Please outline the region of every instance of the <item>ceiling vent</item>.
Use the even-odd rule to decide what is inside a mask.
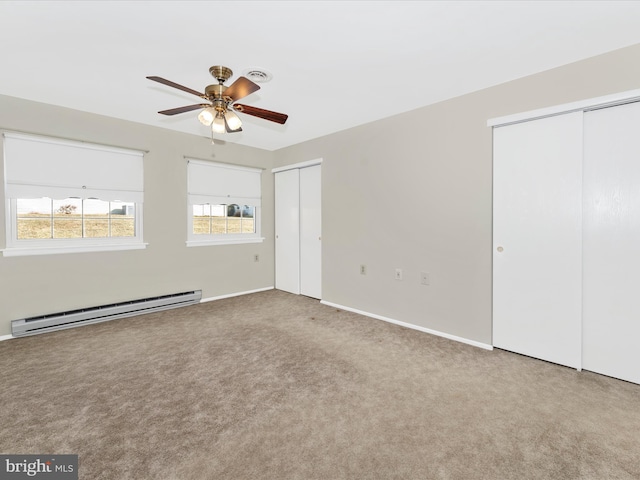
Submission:
[[[263,69],[259,68],[250,68],[243,71],[243,75],[254,82],[259,83],[264,83],[268,82],[272,79],[273,75],[269,72]]]

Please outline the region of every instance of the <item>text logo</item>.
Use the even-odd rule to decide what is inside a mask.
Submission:
[[[32,479],[61,480],[78,480],[78,455],[66,455],[0,455],[0,478],[4,480]]]

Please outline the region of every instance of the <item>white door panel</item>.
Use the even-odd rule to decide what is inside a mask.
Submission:
[[[584,240],[583,327],[583,368],[640,384],[640,134],[640,103],[635,103],[585,113],[584,190]]]
[[[300,224],[299,201],[299,169],[293,169],[280,172],[275,174],[275,231],[276,235],[275,246],[275,285],[277,289],[283,290],[291,293],[300,294]]]
[[[497,347],[579,369],[581,362],[581,226],[582,113],[578,112],[526,122],[494,129],[494,234],[493,257],[493,344]]]
[[[321,261],[321,165],[314,166],[300,169],[300,290],[301,294],[315,298],[321,299],[321,278],[322,274]]]

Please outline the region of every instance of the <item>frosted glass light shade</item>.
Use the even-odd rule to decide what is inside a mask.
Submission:
[[[230,130],[234,131],[239,129],[242,125],[242,123],[239,117],[233,112],[229,110],[225,114],[225,118],[228,126]]]
[[[211,124],[212,132],[215,133],[225,133],[226,129],[224,119],[219,113],[213,120]]]
[[[214,119],[216,113],[215,109],[208,107],[201,111],[199,115],[198,114],[198,119],[202,124],[206,126],[210,126],[212,123]]]

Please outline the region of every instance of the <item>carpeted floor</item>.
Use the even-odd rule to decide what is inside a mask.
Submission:
[[[496,350],[491,352],[328,307],[312,299],[271,291],[0,343],[0,367],[2,371],[0,453],[79,454],[81,480],[166,479],[497,479],[640,479],[640,386]]]

